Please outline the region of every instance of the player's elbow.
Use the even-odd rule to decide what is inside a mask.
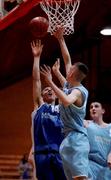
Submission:
[[[66,108],[67,107],[73,103],[68,99],[66,100],[64,100],[63,104]]]

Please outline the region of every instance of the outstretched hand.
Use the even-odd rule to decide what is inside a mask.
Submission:
[[[44,65],[43,67],[40,67],[40,72],[44,77],[46,82],[48,83],[53,80],[52,79],[51,68],[48,66]]]
[[[56,32],[55,31],[53,35],[59,40],[63,38],[64,28],[65,27],[62,27],[58,26]]]
[[[39,57],[40,56],[42,52],[43,46],[41,43],[41,40],[35,40],[37,41],[32,41],[31,44],[32,52],[34,56],[35,57]]]
[[[58,58],[52,67],[52,69],[55,75],[60,69],[60,59]]]

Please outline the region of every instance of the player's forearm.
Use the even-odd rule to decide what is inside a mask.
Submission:
[[[40,71],[40,66],[39,68],[40,61],[40,57],[34,57],[33,70],[32,77],[33,75],[33,96],[34,108],[37,107],[39,107],[40,106],[42,102],[41,97],[41,86]]]
[[[40,57],[34,57],[33,70],[32,74],[33,78],[33,80],[38,81],[40,81],[40,67],[39,69],[40,63]]]
[[[53,89],[56,95],[60,100],[64,106],[68,106],[70,103],[70,101],[68,97],[63,91],[58,88],[52,80],[51,80],[47,82],[49,86]]]
[[[41,95],[41,81],[33,79],[33,97],[34,109],[39,107],[42,103],[43,101]]]
[[[68,65],[71,66],[71,59],[67,46],[65,42],[64,37],[59,39],[58,39],[60,46],[62,54],[64,61],[66,67]]]
[[[63,87],[63,86],[66,81],[65,77],[62,75],[60,71],[55,71],[54,73],[56,77],[57,77],[60,82],[61,86]]]

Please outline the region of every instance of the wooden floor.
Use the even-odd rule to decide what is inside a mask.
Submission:
[[[16,179],[14,180],[20,179],[20,174],[18,168],[19,163],[21,158],[22,158],[22,155],[9,155],[3,154],[5,155],[0,155],[0,180],[9,180]]]

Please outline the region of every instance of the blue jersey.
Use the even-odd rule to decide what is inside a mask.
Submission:
[[[106,127],[102,127],[95,123],[91,121],[90,120],[89,125],[87,129],[88,136],[90,147],[89,159],[96,162],[97,163],[103,166],[107,166],[107,157],[109,153],[110,151],[111,153],[111,124],[107,125]]]
[[[61,118],[63,122],[64,126],[64,133],[67,135],[69,132],[74,131],[83,132],[81,133],[87,134],[87,131],[85,127],[84,129],[83,121],[85,117],[86,113],[86,105],[88,96],[88,92],[86,88],[82,85],[71,88],[68,87],[68,83],[66,83],[64,87],[64,91],[66,94],[70,94],[72,90],[76,89],[80,90],[83,96],[84,102],[82,106],[80,107],[75,106],[77,105],[72,104],[66,107],[62,104],[60,106],[60,112]]]
[[[32,117],[33,138],[34,146],[34,150],[35,152],[42,151],[49,151],[54,150],[59,151],[59,147],[63,138],[62,130],[63,126],[62,121],[60,119],[59,109],[57,105],[56,106],[47,104],[48,103],[45,103],[38,108],[38,109],[33,112]]]

